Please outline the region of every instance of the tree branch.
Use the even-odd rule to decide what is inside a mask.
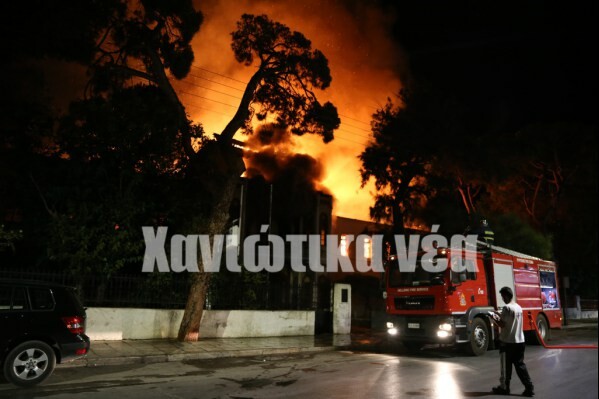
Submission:
[[[254,98],[254,94],[262,79],[263,79],[264,72],[261,67],[252,77],[248,83],[245,90],[237,110],[234,116],[221,133],[219,140],[225,143],[231,142],[236,132],[242,127],[243,127],[250,115],[250,111],[249,108]]]
[[[154,81],[158,86],[177,108],[179,120],[179,125],[182,136],[184,151],[188,157],[193,158],[197,156],[197,152],[193,148],[191,141],[191,135],[189,123],[185,109],[166,74],[164,65],[161,60],[159,55],[151,48],[147,48],[147,53],[149,56],[149,66],[153,76],[156,77]]]
[[[30,180],[31,180],[39,195],[46,210],[51,217],[55,219],[57,218],[57,214],[49,208],[48,204],[40,188],[31,173],[29,173]]]
[[[114,64],[109,66],[112,69],[123,71],[132,76],[139,77],[153,83],[157,83],[156,79],[151,75],[145,72],[143,72],[125,65]]]

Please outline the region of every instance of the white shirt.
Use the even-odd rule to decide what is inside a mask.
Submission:
[[[521,307],[513,301],[503,307],[500,314],[500,318],[504,325],[501,329],[499,339],[505,343],[521,343],[525,342],[523,330],[523,312]]]

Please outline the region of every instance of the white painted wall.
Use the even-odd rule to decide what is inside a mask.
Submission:
[[[575,296],[576,303],[576,307],[565,308],[565,314],[567,319],[589,319],[598,317],[598,310],[581,310],[580,296]]]
[[[315,311],[282,311],[204,310],[200,330],[200,336],[204,338],[218,338],[285,336],[314,335]],[[145,309],[119,308],[87,308],[87,325],[86,334],[93,340],[151,339],[166,338],[176,338],[180,322],[183,315],[183,310]]]

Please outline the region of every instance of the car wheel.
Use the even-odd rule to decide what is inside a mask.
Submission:
[[[489,331],[487,325],[482,318],[474,318],[472,322],[472,330],[470,336],[470,341],[466,345],[466,349],[468,353],[475,356],[479,356],[483,355],[487,351],[489,343]]]
[[[16,385],[21,386],[33,386],[43,381],[51,375],[56,365],[56,357],[53,349],[45,343],[40,341],[29,341],[20,344],[10,351],[4,361],[4,374],[6,379]]]

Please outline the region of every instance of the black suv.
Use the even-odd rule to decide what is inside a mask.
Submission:
[[[4,280],[0,281],[0,361],[6,380],[21,386],[31,386],[41,382],[51,375],[56,364],[86,355],[90,346],[89,338],[85,334],[86,313],[72,288],[56,284],[17,280]]]

